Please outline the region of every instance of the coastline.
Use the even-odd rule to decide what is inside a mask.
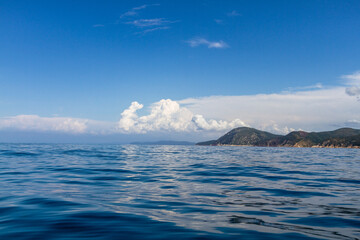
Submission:
[[[208,145],[200,145],[196,144],[196,146],[223,146],[240,147],[262,147],[267,148],[265,147],[272,148],[338,148],[355,149],[360,149],[360,146],[325,146],[317,145],[306,147],[308,146],[269,146],[245,145],[224,144]]]

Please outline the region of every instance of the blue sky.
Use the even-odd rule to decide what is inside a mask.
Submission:
[[[150,132],[153,136],[163,131],[166,136],[191,136],[188,131],[207,137],[212,129],[197,125],[184,131],[179,126],[153,127],[158,123],[155,117],[144,119],[129,123],[141,128],[129,132],[108,130],[115,124],[117,129],[124,125],[118,125],[124,111],[135,101],[144,106],[136,111],[138,117],[151,115],[152,107],[158,103],[171,108],[179,104],[179,112],[189,111],[183,121],[196,122],[195,116],[201,115],[207,123],[214,121],[227,121],[219,131],[225,131],[234,126],[246,125],[276,132],[274,125],[290,129],[318,130],[345,125],[360,121],[358,96],[360,61],[360,1],[248,1],[0,1],[0,116],[0,131],[56,132],[60,129],[65,118],[75,124],[67,133],[72,134],[77,121],[84,121],[84,128],[97,130],[77,131],[73,133],[100,134],[118,135],[119,142],[135,133],[141,138]],[[277,118],[268,115],[261,116],[259,121],[255,121],[255,112],[251,117],[245,108],[247,101],[260,100],[259,94],[297,95],[309,90],[311,96],[332,93],[326,97],[339,96],[334,102],[345,100],[334,111],[333,106],[327,109],[345,117],[321,126],[316,121],[303,124],[289,121],[298,117],[293,115],[288,122],[278,123]],[[218,96],[218,106],[209,107],[204,99],[210,99]],[[289,108],[273,103],[279,114],[287,114]],[[167,114],[175,122],[179,120],[178,111]],[[234,96],[233,101],[221,103],[226,96]],[[51,122],[48,128],[42,129],[39,125],[47,125],[40,121]],[[236,97],[243,99],[242,106],[237,107]],[[26,117],[19,120],[16,116],[36,116],[40,119]],[[334,88],[345,94],[340,96],[333,93]],[[151,121],[152,127],[144,127],[144,121]],[[302,114],[314,115],[320,111],[315,110]],[[347,88],[353,88],[353,95],[346,94]],[[227,107],[229,112],[213,114]],[[88,127],[89,122],[96,121],[95,127]],[[236,124],[229,124],[236,119],[243,121]],[[230,113],[230,105],[234,105],[234,113]],[[172,102],[160,101],[170,98]],[[220,133],[215,131],[214,136]]]

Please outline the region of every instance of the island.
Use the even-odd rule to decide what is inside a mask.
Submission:
[[[196,143],[196,145],[205,146],[229,146],[233,145],[238,146],[251,146],[274,147],[307,147],[330,148],[360,148],[360,130],[351,128],[342,128],[332,131],[316,132],[294,131],[286,135],[279,135],[247,127],[239,127],[230,131],[221,137],[219,139]]]

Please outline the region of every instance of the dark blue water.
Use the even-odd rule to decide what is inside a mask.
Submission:
[[[360,239],[360,149],[335,149],[228,147],[163,146],[107,145],[42,145],[0,144],[0,239]]]

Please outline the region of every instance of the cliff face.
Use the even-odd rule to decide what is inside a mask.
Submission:
[[[320,132],[312,132],[310,133],[302,131],[294,131],[284,136],[272,134],[267,132],[258,130],[253,128],[241,127],[232,130],[216,140],[212,140],[210,141],[197,143],[197,145],[244,145],[251,146],[292,147],[331,147],[360,148],[360,130],[349,128],[342,128],[334,131]]]

